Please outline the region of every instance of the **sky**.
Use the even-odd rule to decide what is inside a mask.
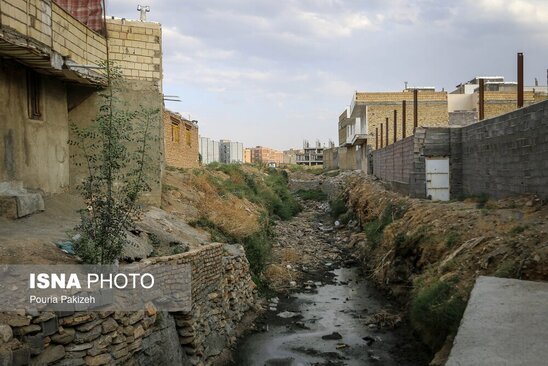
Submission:
[[[516,52],[525,53],[525,85],[533,85],[536,77],[541,85],[546,85],[548,62],[548,1],[542,0],[136,0],[107,0],[107,15],[138,20],[137,4],[149,5],[151,9],[147,20],[162,23],[163,47],[164,94],[180,96],[182,103],[167,102],[166,107],[199,122],[200,135],[216,139],[228,139],[243,142],[246,147],[261,145],[283,150],[302,147],[303,140],[336,141],[338,117],[349,104],[355,91],[402,91],[407,80],[409,86],[430,86],[451,91],[459,84],[478,76],[505,76],[507,81],[516,81]]]

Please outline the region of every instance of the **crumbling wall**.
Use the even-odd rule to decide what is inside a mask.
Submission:
[[[158,312],[152,305],[138,312],[47,312],[32,314],[23,312],[11,313],[0,313],[0,365],[44,365],[57,362],[61,365],[101,365],[105,364],[160,365],[190,365],[207,364],[226,347],[234,342],[234,329],[245,313],[254,306],[257,292],[250,276],[249,265],[242,246],[211,244],[194,251],[174,256],[148,259],[147,263],[173,265],[192,264],[192,310],[187,313],[182,312],[176,313]]]

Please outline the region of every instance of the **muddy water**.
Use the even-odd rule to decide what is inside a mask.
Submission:
[[[243,338],[235,354],[235,365],[270,366],[329,365],[335,366],[344,365],[395,365],[425,365],[424,360],[420,360],[418,349],[414,350],[413,340],[403,331],[386,330],[367,324],[367,316],[387,307],[387,303],[382,301],[382,296],[369,286],[356,268],[341,268],[330,272],[334,277],[330,280],[323,279],[330,284],[317,283],[318,287],[280,299],[276,311],[270,310],[259,325],[263,330]],[[287,311],[297,313],[295,317],[284,319],[276,315]],[[327,340],[322,338],[335,332],[341,335],[341,339]]]

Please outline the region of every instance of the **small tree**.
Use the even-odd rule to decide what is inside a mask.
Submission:
[[[75,252],[88,264],[111,264],[121,257],[124,246],[128,243],[126,231],[132,227],[135,216],[139,210],[138,201],[142,192],[150,190],[148,173],[160,170],[159,162],[153,163],[146,152],[151,143],[158,140],[160,136],[154,136],[151,129],[154,121],[158,118],[159,110],[147,110],[142,108],[130,111],[116,96],[123,91],[124,83],[119,69],[105,63],[104,66],[108,82],[107,88],[99,94],[101,100],[98,115],[88,127],[80,127],[72,123],[71,127],[75,137],[70,143],[78,148],[83,157],[83,162],[77,164],[86,168],[87,176],[78,187],[88,208],[81,211],[81,221],[75,230],[80,234],[75,242]]]

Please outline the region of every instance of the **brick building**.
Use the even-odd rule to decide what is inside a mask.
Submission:
[[[165,158],[166,165],[181,168],[194,168],[199,167],[199,143],[198,126],[196,121],[190,121],[182,117],[180,114],[165,110],[163,119],[164,123],[164,136]]]
[[[261,163],[270,164],[272,163],[278,165],[283,163],[283,152],[273,149],[266,147],[258,146],[254,148],[251,148],[251,163]]]
[[[252,149],[250,148],[245,148],[244,151],[244,163],[248,164],[252,163]]]
[[[449,121],[447,94],[444,90],[440,92],[431,87],[406,89],[401,92],[356,92],[353,96],[351,104],[339,117],[338,131],[339,137],[338,159],[341,169],[358,169],[367,170],[367,160],[368,152],[381,146],[385,146],[412,134],[414,129],[414,91],[417,90],[417,103],[418,107],[417,120],[417,126],[447,126]],[[405,113],[405,132],[403,128],[403,117]],[[396,119],[396,129],[394,129],[394,119]]]

